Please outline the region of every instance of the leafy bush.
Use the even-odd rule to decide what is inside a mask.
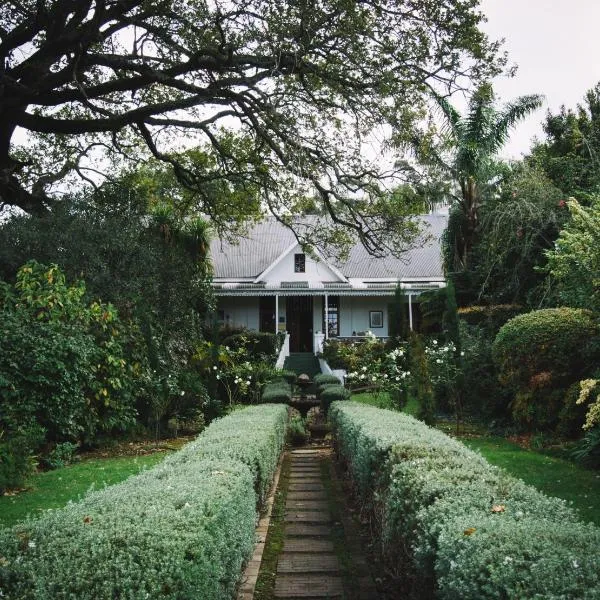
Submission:
[[[500,305],[480,306],[471,306],[458,309],[459,318],[466,323],[470,325],[482,327],[491,334],[495,335],[502,326],[509,320],[520,314],[524,310],[520,305],[512,304],[498,304]]]
[[[41,464],[48,469],[57,469],[68,465],[73,462],[78,445],[70,442],[61,442],[63,443],[56,444],[54,448],[42,459]]]
[[[325,416],[328,414],[329,408],[332,402],[346,400],[351,396],[349,392],[343,385],[336,385],[326,384],[324,388],[322,388],[319,395],[322,411]]]
[[[125,430],[135,423],[133,390],[138,378],[138,371],[126,361],[126,346],[130,339],[113,306],[95,302],[90,304],[85,301],[85,287],[83,283],[68,285],[62,272],[55,266],[44,266],[32,261],[20,268],[15,286],[4,285],[0,297],[0,338],[3,342],[0,357],[0,426],[8,441],[19,424],[42,427],[46,442],[80,441],[91,442],[99,435]]]
[[[535,311],[512,318],[499,330],[493,345],[493,357],[498,369],[500,381],[516,394],[512,406],[513,417],[517,423],[530,428],[551,428],[555,426],[564,403],[564,398],[567,388],[594,369],[600,357],[600,344],[599,329],[592,313],[581,309],[560,308]]]
[[[386,345],[382,342],[373,337],[367,336],[364,340],[356,341],[339,340],[334,338],[330,338],[324,342],[323,357],[332,369],[336,369],[340,368],[349,371],[358,371],[363,365],[373,363],[383,359],[386,353]]]
[[[325,384],[334,384],[339,385],[342,383],[338,377],[334,375],[319,373],[314,376],[313,381],[315,385],[319,386]]]
[[[263,390],[261,400],[264,403],[289,403],[292,398],[292,393],[290,384],[284,380],[276,380],[267,384],[266,384]]]
[[[223,339],[221,343],[223,346],[227,346],[233,350],[237,350],[243,348],[247,354],[248,360],[261,360],[276,357],[278,350],[278,336],[274,333],[246,330],[241,333],[237,333]]]
[[[221,600],[234,597],[243,564],[254,548],[257,495],[254,489],[263,489],[272,476],[285,439],[286,409],[276,406],[261,406],[238,411],[214,423],[193,442],[155,467],[114,486],[87,495],[83,500],[0,532],[0,586],[6,596],[26,600],[46,600],[65,598],[109,600],[116,597],[140,600],[147,598],[201,598],[205,600]]]
[[[508,598],[593,598],[600,594],[600,576],[596,564],[600,529],[579,523],[564,501],[547,497],[495,467],[457,441],[406,415],[349,402],[332,404],[331,418],[339,452],[347,463],[363,506],[371,511],[382,557],[388,567],[411,580],[413,597],[453,599]]]
[[[462,358],[463,396],[465,411],[480,417],[488,423],[506,420],[509,416],[508,406],[511,399],[510,391],[503,387],[498,380],[498,372],[492,356],[492,347],[494,338],[487,329],[462,322],[460,328],[461,341],[464,354]]]
[[[300,446],[305,444],[309,438],[309,433],[307,430],[305,420],[299,415],[294,415],[290,420],[288,428],[288,438],[291,444],[295,446]]]
[[[43,440],[44,436],[44,430],[35,423],[24,424],[20,423],[10,428],[10,437],[5,429],[0,430],[0,496],[5,490],[22,487],[27,477],[32,471],[35,465],[34,452]]]
[[[291,385],[295,384],[297,378],[297,374],[293,371],[289,370],[277,370],[276,373],[276,378],[284,379],[287,383]]]

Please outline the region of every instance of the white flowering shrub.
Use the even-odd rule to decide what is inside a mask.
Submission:
[[[388,566],[397,572],[408,569],[413,580],[413,596],[421,598],[435,597],[447,599],[512,598],[600,598],[600,572],[597,568],[600,528],[582,525],[564,501],[548,497],[486,462],[482,457],[459,442],[407,415],[350,402],[332,404],[330,413],[339,452],[347,463],[364,506],[379,510],[378,531],[381,553]],[[513,575],[508,566],[512,561],[519,567]],[[551,575],[554,563],[562,563]]]
[[[117,598],[132,600],[200,598],[204,600],[222,600],[233,598],[243,565],[254,548],[257,498],[255,489],[263,487],[262,481],[273,474],[276,461],[272,456],[284,444],[286,407],[265,405],[236,412],[214,423],[193,442],[155,467],[116,485],[89,494],[82,500],[0,532],[0,597],[28,600],[110,600]],[[215,439],[220,436],[226,440],[220,446]]]

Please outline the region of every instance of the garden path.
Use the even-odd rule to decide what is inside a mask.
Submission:
[[[330,447],[310,448],[291,450],[287,457],[290,466],[283,517],[284,523],[283,549],[278,559],[273,598],[280,600],[338,598],[348,600],[375,600],[378,596],[364,557],[361,551],[359,537],[342,503],[341,485],[337,479],[331,463],[331,451]]]

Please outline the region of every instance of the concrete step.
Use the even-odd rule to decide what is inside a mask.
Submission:
[[[290,538],[295,537],[329,537],[331,534],[331,526],[326,524],[301,523],[299,522],[290,522],[285,525],[285,535]]]
[[[304,537],[302,538],[290,538],[285,540],[284,543],[283,552],[308,553],[334,553],[334,548],[332,540],[316,537]]]
[[[291,575],[285,576],[278,576],[276,580],[274,596],[279,599],[289,599],[302,598],[306,600],[318,600],[327,598],[331,600],[343,597],[343,585],[341,577],[337,576],[321,575],[303,575],[299,576]]]
[[[279,557],[277,568],[277,574],[326,573],[339,573],[341,569],[339,561],[335,554],[319,553],[314,554],[301,552],[284,552]]]
[[[331,523],[331,517],[328,512],[319,511],[299,510],[293,509],[291,510],[286,510],[284,516],[284,521],[287,523]]]

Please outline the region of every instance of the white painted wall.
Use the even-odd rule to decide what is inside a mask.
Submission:
[[[388,304],[393,301],[393,297],[356,297],[340,296],[340,336],[352,336],[354,331],[357,333],[371,329],[374,334],[379,337],[386,337],[389,335],[388,331]],[[383,311],[383,328],[369,328],[369,311]]]
[[[313,333],[319,332],[323,333],[322,328],[323,330],[322,311],[323,311],[324,299],[323,297],[315,296],[313,299]]]
[[[393,301],[393,297],[356,297],[340,296],[340,336],[351,336],[356,333],[370,329],[377,337],[387,337],[389,333],[388,305]],[[259,330],[259,297],[220,297],[218,301],[218,308],[224,310],[226,324],[246,327],[252,330]],[[324,296],[313,296],[313,333],[322,331],[322,315],[324,300]],[[369,312],[378,310],[383,312],[383,328],[369,328]],[[286,310],[286,296],[279,296],[279,316],[286,319],[283,325],[287,325]]]
[[[225,319],[225,324],[233,326],[242,326],[252,330],[259,330],[259,297],[220,297],[218,300],[217,308],[224,311]]]
[[[299,245],[292,250],[268,273],[264,279],[265,282],[278,284],[282,281],[335,282],[341,281],[340,277],[335,274],[325,263],[315,260],[305,253],[305,273],[294,273],[294,255],[298,253],[304,253]]]

